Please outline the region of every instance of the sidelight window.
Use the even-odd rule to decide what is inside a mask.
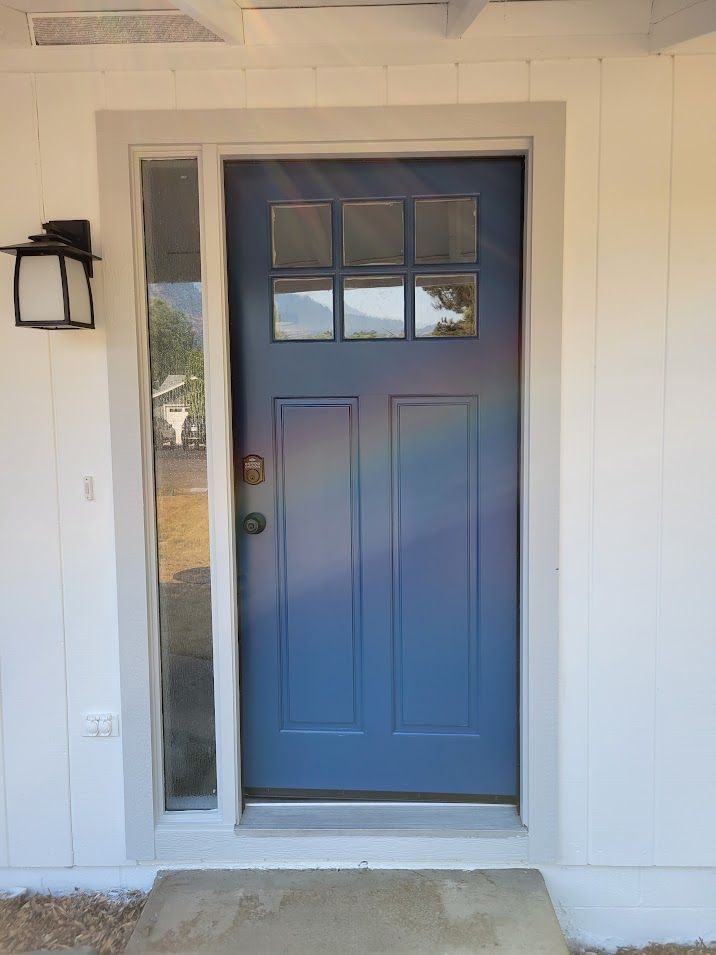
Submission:
[[[143,160],[142,165],[143,214],[151,392],[156,535],[156,559],[162,704],[161,708],[164,770],[164,803],[167,810],[216,809],[217,791],[213,667],[203,335],[204,316],[200,249],[198,171],[196,159]]]

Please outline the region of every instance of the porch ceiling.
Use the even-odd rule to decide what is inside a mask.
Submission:
[[[645,52],[660,52],[676,48],[704,52],[691,43],[708,34],[716,34],[716,0],[522,0],[0,0],[0,50],[34,46],[31,17],[122,13],[181,12],[209,30],[228,45],[272,45],[290,43],[344,43],[347,35],[352,43],[374,43],[377,39],[410,42],[432,38],[515,38],[636,37]],[[87,42],[136,43],[136,34],[118,24],[117,34],[110,39],[77,40],[72,26],[65,26],[61,42],[51,38],[49,45],[58,42],[77,46]],[[351,9],[351,14],[340,15],[335,8]],[[156,38],[143,42],[163,42],[158,31]]]
[[[508,19],[520,8],[544,5],[555,7],[574,5],[574,0],[441,0],[352,0],[176,0],[172,3],[168,0],[9,0],[0,4],[0,47],[31,45],[29,30],[27,44],[17,41],[22,28],[17,16],[111,13],[176,10],[187,14],[230,44],[244,43],[243,10],[279,10],[342,7],[383,7],[432,5],[446,7],[444,36],[458,39],[468,30],[487,7],[500,8]],[[643,0],[626,0],[638,3]],[[596,0],[608,3],[612,0]]]

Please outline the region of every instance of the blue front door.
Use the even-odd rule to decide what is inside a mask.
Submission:
[[[449,795],[515,798],[517,770],[518,529],[523,160],[510,157],[490,159],[240,161],[227,163],[225,174],[241,603],[240,635],[243,778],[247,793],[432,798]]]

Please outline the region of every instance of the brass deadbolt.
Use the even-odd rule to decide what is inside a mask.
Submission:
[[[258,455],[250,454],[243,458],[243,478],[244,482],[250,485],[257,485],[262,483],[265,479],[264,459]]]

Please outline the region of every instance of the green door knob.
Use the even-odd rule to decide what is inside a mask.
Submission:
[[[245,516],[243,523],[243,528],[246,533],[250,535],[256,535],[262,533],[266,526],[266,519],[263,514],[257,512],[253,512]]]

